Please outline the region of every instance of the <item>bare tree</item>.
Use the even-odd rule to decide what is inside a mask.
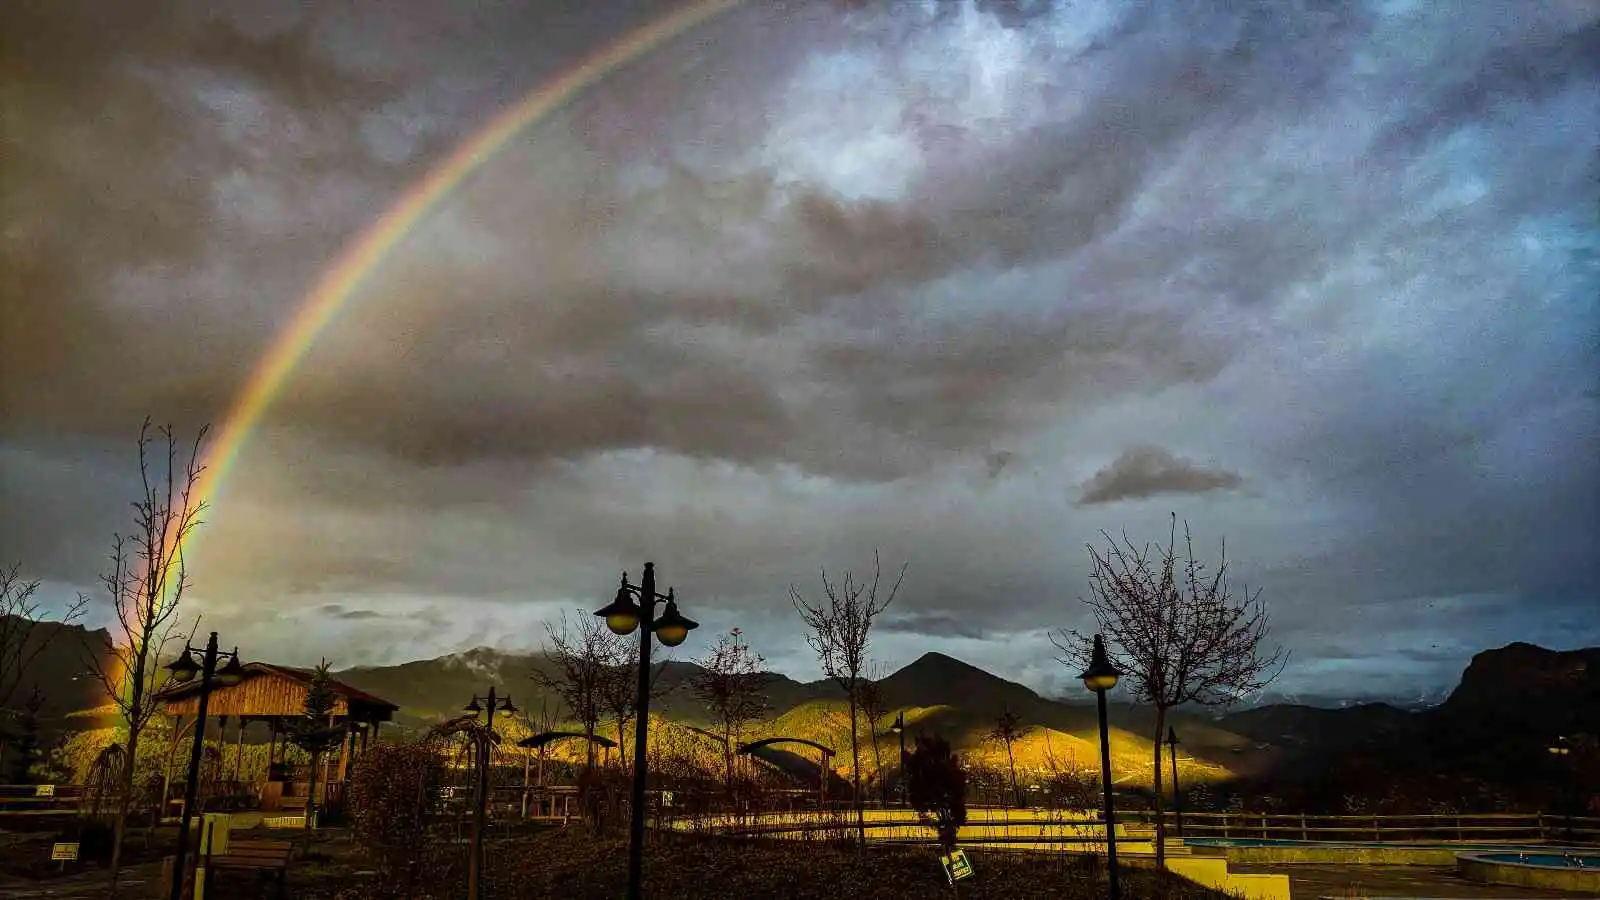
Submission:
[[[1280,673],[1288,655],[1280,648],[1267,652],[1268,618],[1259,593],[1242,586],[1236,597],[1230,584],[1224,541],[1216,571],[1207,575],[1206,566],[1195,557],[1190,532],[1185,522],[1185,552],[1176,552],[1176,517],[1173,513],[1168,546],[1136,545],[1124,535],[1120,543],[1103,531],[1106,550],[1088,546],[1094,566],[1088,603],[1108,644],[1108,652],[1136,698],[1156,708],[1153,744],[1157,865],[1164,863],[1165,828],[1162,819],[1162,741],[1169,709],[1188,703],[1210,706],[1226,705],[1269,684]],[[1052,637],[1066,666],[1078,666],[1087,659],[1092,638],[1072,630]]]
[[[599,686],[602,708],[611,718],[615,726],[619,764],[625,770],[628,764],[627,749],[627,728],[637,712],[637,649],[622,637],[601,628],[603,642],[602,649],[604,664]]]
[[[831,581],[823,568],[821,578],[826,603],[809,603],[795,585],[790,587],[791,602],[811,632],[807,637],[808,643],[817,654],[825,674],[845,692],[849,710],[854,804],[857,816],[858,843],[865,848],[865,825],[861,783],[858,717],[861,683],[867,667],[867,654],[873,622],[892,602],[902,582],[907,567],[903,566],[892,587],[880,597],[881,564],[875,550],[873,576],[870,582],[857,582],[849,571],[845,572],[842,582]]]
[[[613,658],[611,635],[598,620],[582,617],[574,635],[563,613],[560,629],[546,623],[547,641],[545,652],[556,665],[556,673],[536,673],[534,678],[557,695],[577,722],[583,727],[586,740],[586,770],[594,766],[594,739],[604,708],[604,690]]]
[[[40,582],[36,580],[24,581],[21,576],[21,567],[19,562],[8,569],[0,568],[0,711],[11,710],[13,700],[23,684],[33,661],[50,643],[36,627],[43,621],[42,608],[36,597]],[[72,623],[82,617],[87,605],[87,598],[81,596],[69,604],[59,620],[63,625]]]
[[[694,661],[702,668],[692,685],[695,696],[705,704],[723,744],[723,750],[726,787],[731,796],[734,785],[734,751],[746,728],[766,715],[768,704],[765,687],[764,659],[750,649],[738,628],[720,637],[707,657]]]
[[[148,418],[140,430],[138,446],[142,493],[133,503],[134,527],[130,534],[114,534],[110,572],[101,576],[115,612],[112,653],[106,655],[103,647],[85,646],[85,665],[103,687],[126,723],[127,738],[111,861],[112,894],[116,892],[129,807],[134,795],[135,765],[141,734],[160,708],[152,696],[162,681],[159,660],[174,634],[182,598],[188,583],[183,547],[207,506],[195,493],[202,470],[200,450],[209,428],[200,428],[186,459],[181,461],[175,432],[170,424],[153,430]],[[159,456],[158,439],[165,444],[164,460]]]
[[[604,628],[595,625],[599,629],[605,663],[599,687],[602,710],[612,718],[617,730],[617,751],[620,765],[624,768],[628,766],[627,747],[627,727],[635,720],[638,703],[638,646],[631,637],[616,635]],[[649,682],[650,700],[655,701],[669,693],[671,686],[662,680],[661,675],[672,658],[669,649],[668,654],[653,661]]]
[[[49,645],[49,637],[38,626],[42,619],[42,607],[36,599],[39,582],[22,580],[20,562],[9,569],[0,568],[0,771],[4,771],[4,760],[9,742],[7,722],[19,715],[13,705],[35,658]],[[69,624],[81,618],[88,600],[80,595],[64,612],[60,620],[62,624]],[[30,695],[39,689],[35,682],[30,687]]]
[[[1013,745],[1022,737],[1025,729],[1022,725],[1021,715],[1004,706],[985,736],[990,740],[1002,745],[1007,755],[1011,792],[1014,804],[1020,806],[1021,802],[1017,779]]]
[[[860,711],[867,725],[870,737],[873,756],[874,771],[881,800],[886,806],[888,802],[888,780],[884,777],[881,756],[881,749],[878,723],[885,717],[887,712],[882,687],[882,672],[878,666],[872,665],[867,677],[862,680],[858,687]]]

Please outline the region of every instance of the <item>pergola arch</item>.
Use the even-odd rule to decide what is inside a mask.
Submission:
[[[737,748],[736,753],[750,755],[761,749],[781,744],[798,744],[819,751],[821,757],[818,767],[818,788],[821,801],[826,802],[830,769],[827,761],[837,753],[833,749],[818,742],[803,738],[796,737],[778,736],[745,743]]]
[[[764,747],[786,743],[794,743],[804,745],[820,751],[825,758],[837,754],[833,749],[814,741],[797,737],[774,737],[747,743],[737,748],[736,753],[747,754]]]
[[[609,749],[616,747],[616,742],[601,735],[588,735],[582,732],[552,731],[540,733],[518,741],[518,746],[530,749],[539,749],[558,740],[573,739],[586,739],[604,748]]]

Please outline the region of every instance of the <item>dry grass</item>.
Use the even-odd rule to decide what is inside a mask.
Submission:
[[[646,897],[744,900],[767,897],[806,900],[853,898],[890,900],[913,896],[950,896],[952,892],[932,849],[873,847],[863,853],[853,847],[807,841],[753,841],[657,833],[647,848],[645,893]],[[614,898],[624,894],[627,844],[621,836],[597,836],[579,828],[547,830],[494,848],[489,857],[484,896],[490,900],[517,898]],[[969,898],[1101,898],[1106,891],[1102,872],[1079,856],[968,850],[976,875],[960,884],[959,896]],[[1123,895],[1131,900],[1160,897],[1172,900],[1222,900],[1223,896],[1164,873],[1138,869],[1123,869]],[[376,890],[350,887],[350,874],[324,865],[314,873],[305,869],[292,876],[295,897],[357,900],[380,895]],[[460,896],[458,873],[435,887],[437,898]]]

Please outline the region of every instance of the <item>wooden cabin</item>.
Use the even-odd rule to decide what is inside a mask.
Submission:
[[[340,798],[351,763],[377,734],[382,723],[391,721],[399,706],[333,679],[331,686],[335,695],[332,724],[345,724],[349,736],[315,774],[306,767],[289,767],[280,762],[291,728],[303,716],[306,697],[315,672],[308,669],[254,662],[243,665],[244,677],[236,686],[211,688],[203,729],[209,742],[215,722],[217,748],[230,739],[241,747],[250,733],[258,744],[264,729],[269,747],[266,781],[256,784],[243,784],[234,779],[223,792],[228,796],[210,798],[225,805],[255,806],[266,812],[303,810],[311,779],[319,778],[318,804]],[[174,719],[173,742],[188,748],[199,700],[199,680],[167,687],[156,695],[166,715]],[[180,754],[170,774],[178,786],[178,806],[181,801],[185,755]],[[167,802],[172,803],[169,787]]]

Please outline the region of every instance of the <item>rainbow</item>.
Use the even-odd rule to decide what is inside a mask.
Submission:
[[[518,135],[617,69],[742,4],[745,0],[696,0],[636,30],[583,59],[577,66],[540,86],[502,112],[440,162],[351,243],[302,300],[292,318],[267,351],[224,418],[223,425],[207,455],[196,493],[203,502],[214,500],[258,423],[310,349],[368,276],[422,219],[469,177]]]

